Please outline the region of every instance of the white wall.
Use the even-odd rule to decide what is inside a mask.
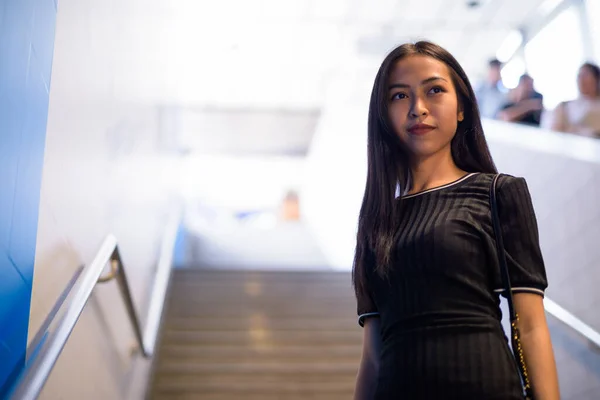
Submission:
[[[159,114],[154,106],[142,102],[128,103],[115,93],[112,83],[118,78],[119,68],[107,68],[103,61],[112,48],[101,40],[115,33],[110,25],[94,24],[90,17],[95,10],[93,1],[77,2],[67,0],[59,2],[54,61],[41,195],[36,257],[29,334],[30,342],[78,265],[90,263],[105,235],[112,233],[117,236],[132,289],[135,304],[144,323],[150,285],[161,238],[169,210],[174,205],[178,164],[176,159],[160,151]],[[149,364],[129,355],[134,339],[116,283],[111,282],[96,289],[41,395],[41,399],[139,399],[144,388]]]

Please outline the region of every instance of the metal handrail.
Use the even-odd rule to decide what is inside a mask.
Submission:
[[[38,397],[71,334],[97,283],[104,283],[116,278],[139,347],[143,356],[147,358],[153,355],[171,270],[176,237],[179,223],[179,214],[174,214],[167,225],[162,243],[157,269],[151,294],[146,325],[143,334],[133,301],[124,266],[120,255],[116,237],[111,234],[105,238],[92,263],[84,267],[78,274],[72,290],[72,300],[59,306],[56,316],[62,315],[55,329],[46,336],[44,341],[36,350],[34,359],[26,361],[26,366],[17,379],[9,398],[21,400],[33,400]],[[112,271],[104,277],[100,275],[110,261]],[[46,325],[41,329],[47,329]],[[40,332],[35,336],[40,336]]]
[[[591,327],[562,307],[547,297],[544,300],[544,307],[547,312],[574,330],[593,344],[599,348],[600,348],[600,334]]]

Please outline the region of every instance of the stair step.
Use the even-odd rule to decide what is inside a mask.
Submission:
[[[183,288],[206,287],[213,287],[236,288],[241,289],[255,286],[259,286],[267,288],[276,286],[287,287],[310,287],[321,288],[327,286],[331,286],[335,288],[352,288],[352,281],[349,276],[327,279],[314,279],[302,277],[291,279],[285,278],[245,277],[241,276],[235,279],[223,278],[213,278],[202,276],[196,277],[188,277],[184,279],[175,279],[171,281],[175,284],[179,285]]]
[[[221,357],[224,362],[228,359],[257,359],[261,357],[268,359],[274,359],[283,358],[292,360],[317,359],[324,354],[329,358],[355,358],[360,357],[361,351],[355,344],[347,345],[340,344],[329,347],[326,351],[321,347],[317,347],[310,343],[304,345],[300,344],[281,346],[276,346],[252,347],[244,345],[238,345],[230,344],[218,345],[196,346],[192,347],[179,343],[164,344],[161,349],[161,354],[183,360],[187,358],[205,360]]]
[[[330,355],[322,351],[321,358],[315,357],[287,357],[276,355],[260,355],[252,357],[236,356],[238,357],[189,357],[177,357],[168,352],[161,352],[161,362],[160,366],[157,370],[164,372],[169,371],[163,366],[184,365],[203,365],[209,368],[215,367],[224,364],[250,364],[258,366],[268,364],[278,363],[277,365],[286,365],[293,366],[307,364],[312,365],[316,360],[325,359],[335,365],[351,365],[355,370],[360,360],[360,355],[354,355],[342,357]]]
[[[211,400],[239,400],[240,398],[244,400],[347,400],[352,398],[352,392],[340,392],[339,394],[329,393],[324,394],[319,392],[307,393],[288,393],[283,397],[277,393],[256,393],[249,392],[240,397],[226,393],[211,393],[209,397],[202,397],[200,393],[190,392],[185,390],[162,392],[151,397],[152,400],[196,400],[204,398],[208,398]]]
[[[313,344],[324,343],[342,344],[351,343],[355,343],[360,344],[362,340],[362,332],[357,330],[353,332],[341,331],[318,331],[314,332],[298,331],[284,332],[259,329],[244,331],[188,331],[168,330],[163,333],[164,343],[175,342],[184,344],[200,344],[204,345],[222,343],[220,344],[231,343],[275,343],[280,344],[309,343]]]
[[[197,277],[214,278],[231,279],[235,281],[241,277],[245,279],[251,277],[258,277],[264,279],[275,278],[294,281],[298,279],[312,279],[316,280],[337,279],[347,277],[351,277],[351,271],[333,271],[321,270],[317,271],[299,270],[261,270],[231,269],[185,268],[174,270],[173,279],[184,279]]]
[[[289,310],[282,309],[278,310],[265,310],[258,308],[246,308],[238,309],[232,308],[226,309],[222,309],[217,306],[209,310],[204,311],[191,309],[187,310],[183,309],[176,310],[169,310],[172,317],[181,318],[188,318],[203,322],[211,325],[213,320],[217,320],[222,317],[231,318],[246,316],[250,314],[264,314],[270,319],[288,318],[293,315],[295,317],[300,319],[313,318],[318,320],[341,315],[351,316],[356,323],[356,308],[344,310],[329,310],[324,308],[320,309],[306,310],[294,310],[293,313]],[[357,324],[354,328],[358,328]]]
[[[227,382],[206,382],[198,380],[193,377],[185,380],[170,380],[167,382],[161,382],[156,391],[166,393],[179,391],[183,390],[196,392],[206,396],[215,393],[227,393],[231,395],[238,395],[240,399],[245,398],[245,394],[249,392],[256,394],[278,394],[283,398],[287,399],[288,394],[294,395],[318,393],[325,395],[329,394],[340,395],[344,394],[351,396],[353,392],[353,387],[349,385],[349,382],[339,381],[331,382],[318,382],[307,384],[286,378],[278,381],[270,382],[253,381],[234,384]]]
[[[303,393],[297,394],[287,393],[284,398],[280,394],[266,393],[255,394],[251,393],[243,395],[242,399],[245,400],[347,400],[352,398],[352,392],[348,393],[343,392],[338,394],[329,393],[327,394],[317,392],[315,393]],[[196,400],[206,398],[213,400],[238,400],[241,398],[230,394],[216,393],[212,393],[208,398],[196,393],[183,390],[178,392],[162,393],[150,398],[154,400]]]
[[[182,378],[185,374],[198,377],[206,375],[226,375],[230,374],[235,375],[261,375],[268,376],[291,375],[299,378],[310,376],[314,378],[325,374],[330,375],[351,375],[356,373],[357,369],[357,364],[353,362],[345,363],[336,362],[335,364],[327,362],[326,357],[322,356],[319,362],[298,362],[290,363],[284,360],[280,362],[266,361],[268,362],[238,362],[234,363],[216,362],[209,363],[182,361],[174,359],[162,363],[160,367],[161,374],[175,374]]]
[[[186,288],[178,289],[171,298],[174,301],[196,301],[210,299],[263,299],[267,300],[282,299],[295,299],[299,301],[311,301],[315,299],[320,299],[326,301],[339,301],[348,303],[348,300],[354,300],[354,290],[347,288],[343,288],[343,290],[332,288],[322,289],[294,287],[296,288],[288,288],[270,289],[263,291],[241,290],[226,288],[198,288],[190,289]]]
[[[276,319],[287,317],[294,317],[304,319],[312,317],[318,320],[341,316],[355,319],[356,312],[355,308],[325,307],[320,308],[316,305],[310,307],[304,308],[299,307],[295,308],[283,306],[266,308],[266,307],[247,305],[236,307],[222,307],[216,304],[215,306],[195,307],[184,308],[184,306],[176,307],[170,307],[169,309],[173,317],[195,319],[211,324],[213,320],[217,320],[221,317],[229,318],[233,318],[237,317],[242,318],[249,315],[256,316],[253,318]],[[358,328],[358,324],[353,327]]]
[[[333,285],[341,287],[352,287],[352,279],[350,275],[343,275],[325,278],[321,277],[317,277],[297,276],[298,277],[274,276],[270,277],[266,276],[244,276],[244,274],[235,277],[217,276],[209,276],[200,274],[196,276],[174,277],[171,282],[184,287],[190,287],[200,285],[211,286],[209,285],[229,287],[243,287],[256,284],[263,285],[281,285],[282,287],[298,285],[299,286],[313,286],[320,287],[326,285]]]
[[[315,318],[315,316],[299,318],[295,316],[289,316],[285,318],[270,318],[262,314],[255,317],[242,316],[237,318],[227,317],[216,317],[211,319],[209,324],[206,320],[197,320],[173,316],[168,316],[165,320],[165,326],[171,330],[202,330],[206,331],[223,330],[230,330],[235,331],[248,329],[259,324],[273,330],[279,330],[284,331],[291,330],[300,331],[325,330],[342,330],[351,331],[356,330],[361,331],[356,319],[353,315],[341,318],[336,317],[330,318]]]
[[[209,300],[190,297],[186,300],[180,299],[173,299],[171,304],[174,309],[187,308],[209,309],[216,306],[220,308],[258,307],[262,307],[266,309],[278,309],[284,307],[292,309],[303,310],[321,307],[321,308],[332,307],[338,309],[350,309],[349,305],[353,304],[354,298],[349,296],[348,299],[342,298],[292,298],[270,297],[259,297],[253,298],[238,296],[225,296],[216,298],[211,296]]]
[[[204,299],[240,297],[249,298],[295,298],[299,300],[316,298],[346,300],[350,299],[354,299],[355,293],[353,288],[349,285],[339,286],[322,284],[306,286],[294,285],[286,286],[264,285],[265,287],[258,285],[244,287],[217,285],[186,285],[178,288],[177,293],[173,293],[172,299],[177,300],[184,300],[191,296],[191,298],[200,298]]]

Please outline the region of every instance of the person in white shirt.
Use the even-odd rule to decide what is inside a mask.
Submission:
[[[550,115],[547,121],[544,125],[552,130],[582,135],[592,137],[600,137],[600,67],[591,63],[585,63],[580,68],[577,79],[579,93],[579,97],[573,100],[560,103]]]

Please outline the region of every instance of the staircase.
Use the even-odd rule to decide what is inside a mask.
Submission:
[[[305,400],[309,399],[344,400],[352,398],[355,379],[361,352],[362,330],[356,323],[354,294],[349,272],[309,271],[305,272],[189,269],[175,270],[161,335],[161,340],[149,393],[149,399],[238,400]]]

